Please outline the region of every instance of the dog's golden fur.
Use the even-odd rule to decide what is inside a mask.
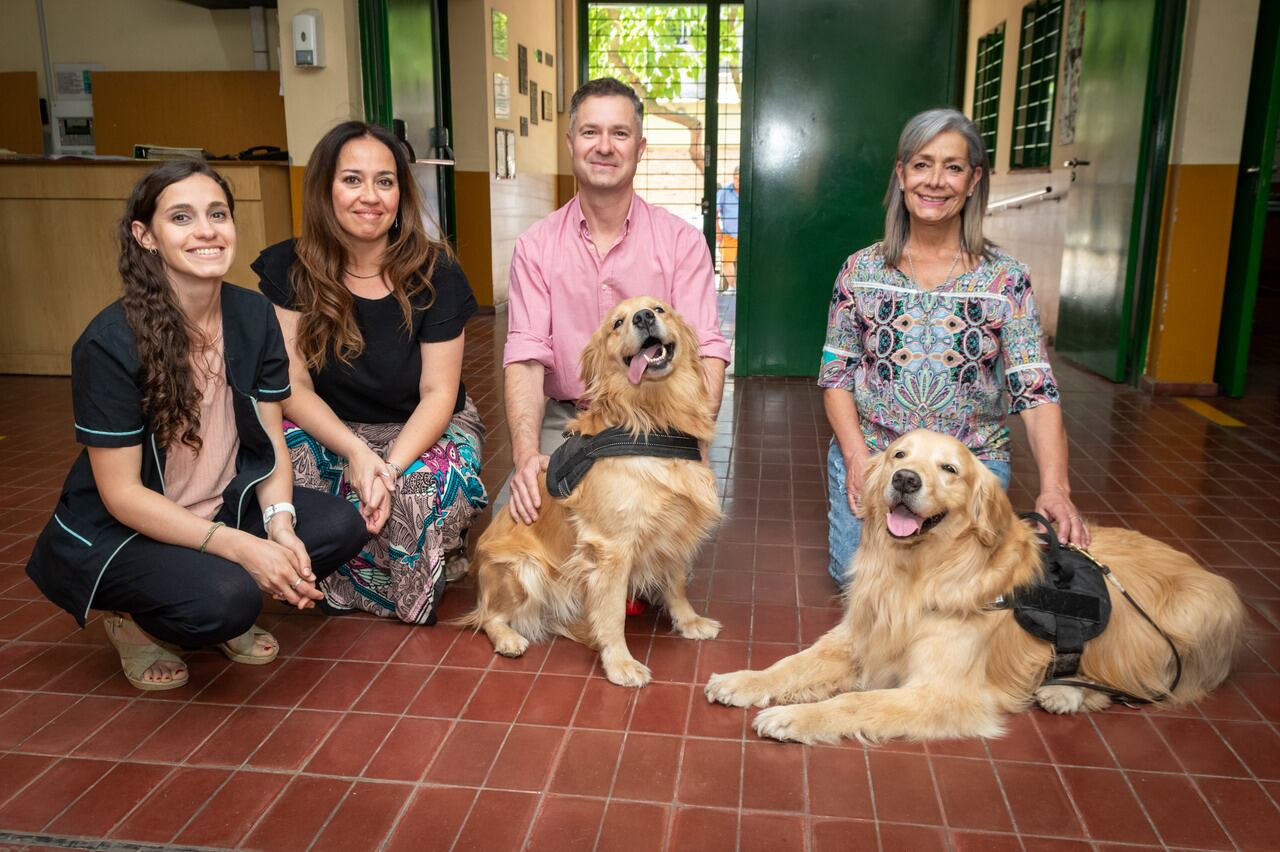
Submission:
[[[722,517],[712,470],[698,461],[632,456],[599,459],[567,499],[549,497],[544,476],[540,482],[541,506],[536,522],[527,526],[501,510],[480,539],[473,566],[478,582],[478,606],[459,623],[484,630],[500,655],[519,656],[533,642],[555,632],[598,649],[608,679],[618,685],[639,687],[650,681],[650,670],[631,656],[623,636],[627,595],[643,594],[663,602],[678,633],[689,639],[713,639],[721,625],[694,612],[684,589],[696,552]],[[671,308],[656,299],[641,297],[622,302],[609,314],[584,351],[580,362],[590,404],[568,427],[589,436],[611,427],[624,427],[637,434],[660,430],[682,431],[697,437],[704,449],[714,436],[714,420],[702,373],[697,335]],[[637,385],[629,381],[626,358],[641,358],[645,337],[675,344],[669,362],[660,372],[647,370]],[[653,311],[654,326],[635,325],[631,319],[643,311]]]
[[[1000,735],[1003,714],[1024,710],[1033,699],[1054,713],[1102,709],[1111,701],[1102,693],[1073,687],[1040,685],[1053,655],[1051,645],[1022,630],[1010,611],[989,609],[994,599],[1032,581],[1041,572],[1038,540],[1031,526],[1017,517],[996,478],[958,440],[917,430],[899,439],[868,465],[862,500],[864,526],[842,622],[807,649],[764,670],[712,675],[705,689],[708,700],[739,706],[782,704],[759,713],[753,723],[760,735],[809,743],[837,741],[844,736],[870,742],[893,738],[926,739]],[[1090,552],[1114,574],[1176,644],[1183,661],[1182,679],[1167,703],[1181,704],[1198,700],[1226,677],[1242,637],[1245,612],[1231,582],[1204,569],[1188,556],[1139,533],[1125,529],[1093,528]],[[1112,613],[1108,629],[1084,648],[1079,677],[1143,696],[1160,697],[1172,682],[1173,659],[1166,643],[1112,587]],[[937,523],[903,539],[891,535],[887,522],[893,507],[901,501],[921,519],[947,513]],[[919,489],[908,496],[894,486],[894,473],[914,470],[919,476]]]

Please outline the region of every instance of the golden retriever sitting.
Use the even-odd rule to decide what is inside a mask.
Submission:
[[[639,687],[650,681],[650,670],[632,657],[624,638],[625,603],[629,593],[660,597],[678,633],[689,639],[714,639],[722,625],[695,613],[684,590],[697,551],[721,518],[713,472],[701,461],[641,456],[599,458],[567,499],[550,498],[543,476],[541,509],[535,523],[526,526],[501,511],[479,540],[473,568],[478,578],[478,606],[459,623],[484,630],[500,655],[520,656],[530,643],[555,632],[598,649],[607,678],[617,685]],[[662,430],[688,432],[705,448],[715,434],[712,407],[705,389],[695,332],[667,305],[647,296],[624,301],[611,311],[582,354],[581,369],[591,406],[569,424],[569,430],[592,436],[609,427],[623,427],[635,436]]]
[[[1019,627],[1011,611],[990,606],[1040,575],[1040,546],[1031,525],[1016,516],[997,479],[958,440],[917,430],[898,439],[869,463],[863,495],[864,525],[843,621],[810,647],[763,670],[711,675],[705,690],[708,700],[738,706],[787,704],[759,712],[753,726],[763,736],[808,743],[837,741],[844,736],[870,743],[890,738],[931,739],[1000,735],[1003,714],[1022,710],[1035,698],[1047,711],[1063,713],[1103,709],[1111,700],[1102,693],[1069,686],[1042,686],[1053,648]],[[1090,552],[1107,566],[1176,645],[1183,661],[1182,679],[1168,700],[1173,705],[1196,701],[1225,679],[1242,636],[1245,612],[1231,582],[1205,570],[1187,556],[1141,534],[1123,529],[1093,528]],[[1078,678],[1108,685],[1138,696],[1162,697],[1172,680],[1174,664],[1168,643],[1111,586],[1112,612],[1108,629],[1085,645]]]

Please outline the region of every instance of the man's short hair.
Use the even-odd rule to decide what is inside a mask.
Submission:
[[[619,96],[629,99],[634,108],[638,127],[643,128],[644,105],[631,87],[613,77],[602,77],[590,80],[580,86],[572,95],[569,112],[569,127],[573,128],[579,107],[583,102],[592,97]]]

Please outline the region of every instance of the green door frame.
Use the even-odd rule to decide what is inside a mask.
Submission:
[[[388,13],[386,0],[358,0],[358,14],[360,27],[361,65],[365,121],[393,131],[394,106],[392,102]],[[434,73],[438,83],[435,88],[435,107],[441,126],[447,129],[452,138],[451,84],[448,40],[447,3],[436,0],[421,0],[432,5]],[[445,203],[444,215],[449,242],[456,248],[455,168],[438,167]],[[434,157],[438,152],[433,151],[428,153]]]
[[[714,208],[717,191],[718,141],[718,75],[720,63],[719,38],[720,9],[724,6],[744,6],[743,0],[724,2],[720,0],[678,0],[674,2],[645,2],[641,0],[623,0],[611,3],[639,6],[667,5],[703,6],[707,8],[707,35],[706,60],[707,76],[704,119],[704,167],[703,234],[713,258],[715,254],[716,228]],[[589,68],[588,8],[594,0],[579,0],[577,29],[579,85],[587,80]],[[742,270],[740,247],[737,281],[739,306],[748,280]],[[740,156],[743,171],[747,169],[746,153]],[[742,127],[746,127],[744,95],[744,118]],[[713,74],[717,76],[715,83],[710,80]],[[745,221],[740,212],[739,222]],[[742,185],[747,186],[744,174]],[[745,152],[745,139],[742,144]]]
[[[1221,394],[1233,397],[1243,396],[1251,343],[1263,242],[1267,225],[1269,187],[1274,161],[1277,124],[1280,119],[1280,4],[1264,1],[1260,5],[1243,137],[1244,141],[1237,185],[1221,324],[1219,333],[1215,377]]]

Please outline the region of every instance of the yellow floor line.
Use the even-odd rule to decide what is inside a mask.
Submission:
[[[1230,416],[1202,400],[1194,398],[1176,397],[1177,401],[1190,410],[1221,426],[1237,428],[1244,428],[1246,424]]]

